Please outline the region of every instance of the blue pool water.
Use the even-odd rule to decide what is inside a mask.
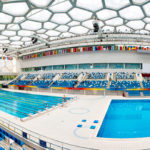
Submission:
[[[37,95],[33,94],[19,93],[15,92],[11,92],[0,90],[0,110],[12,115],[20,118],[24,118],[28,116],[30,115],[28,114],[35,114],[39,112],[37,111],[43,111],[47,108],[52,108],[50,107],[55,106],[62,103],[62,97],[50,96]],[[66,100],[69,100],[71,98],[66,98]]]
[[[101,127],[97,135],[97,137],[110,138],[131,138],[146,137],[150,137],[150,99],[148,100],[112,100],[108,109]]]

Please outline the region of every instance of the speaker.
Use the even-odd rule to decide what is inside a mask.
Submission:
[[[98,32],[99,31],[99,27],[98,23],[94,23],[93,25],[94,29],[94,32]]]
[[[48,46],[46,47],[50,48],[50,44],[46,43],[45,46]]]
[[[8,50],[8,48],[3,48],[3,53],[6,53]]]
[[[31,40],[34,45],[38,40],[37,38],[33,37],[32,36]]]

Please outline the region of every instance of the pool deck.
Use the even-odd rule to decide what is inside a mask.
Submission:
[[[96,137],[105,115],[110,103],[112,99],[150,99],[150,97],[140,98],[126,98],[119,96],[103,96],[81,95],[77,95],[77,100],[73,100],[68,103],[63,107],[59,107],[53,110],[42,115],[23,122],[19,119],[4,112],[0,111],[0,116],[5,118],[32,131],[36,132],[42,135],[64,142],[75,145],[96,149],[107,150],[123,150],[146,149],[150,149],[150,138],[146,138],[124,139],[114,139],[100,138]],[[64,94],[48,93],[41,93],[25,91],[9,90],[10,91],[14,91],[34,94],[38,94],[54,96],[63,96]],[[93,125],[97,127],[94,130],[89,128]],[[98,120],[100,123],[93,123],[94,120]],[[80,128],[77,127],[78,124],[82,124],[82,127]],[[87,120],[86,122],[82,122],[83,118]],[[75,95],[69,95],[65,94],[65,95],[74,97]]]

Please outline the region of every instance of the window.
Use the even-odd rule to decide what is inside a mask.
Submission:
[[[63,70],[64,69],[64,65],[55,65],[57,66],[53,66],[53,70]]]
[[[125,64],[125,69],[141,69],[142,67],[141,68],[142,65],[141,64],[129,63],[130,64]]]
[[[124,67],[123,63],[110,63],[109,65],[109,69],[123,69]]]
[[[79,69],[91,69],[91,64],[79,64]]]
[[[77,64],[72,64],[74,65],[68,64],[70,65],[65,65],[65,69],[68,70],[73,70],[77,69]]]
[[[98,64],[93,64],[93,69],[107,69],[108,68],[108,64],[104,63],[96,63]]]

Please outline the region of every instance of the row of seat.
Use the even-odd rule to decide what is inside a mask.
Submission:
[[[81,73],[84,74],[82,75],[87,74],[87,79],[105,79],[106,77],[106,73],[96,72],[93,72],[89,73]],[[66,73],[62,73],[61,75],[61,79],[77,79],[80,73],[74,72],[64,72]],[[43,73],[45,74],[41,74],[40,77],[42,79],[52,79],[57,75],[55,74],[59,74],[61,73]],[[26,74],[25,77],[26,81],[28,79],[34,79],[39,75],[37,74]],[[24,75],[20,75],[17,79],[22,79],[20,78]]]
[[[150,88],[150,81],[142,81],[143,87],[146,88]]]
[[[0,137],[1,139],[5,139],[5,137],[12,139],[15,143],[22,147],[24,144],[22,141],[10,134],[4,130],[0,128]]]
[[[72,87],[85,88],[106,88],[115,89],[120,88],[124,89],[143,88],[150,88],[150,81],[144,81],[142,82],[143,86],[142,88],[141,85],[139,81],[133,80],[127,80],[133,78],[135,73],[124,73],[126,72],[115,73],[117,78],[121,79],[123,80],[111,80],[109,77],[109,82],[106,79],[106,77],[107,73],[97,72],[86,73],[80,72],[82,73],[66,72],[65,72],[60,74],[56,73],[52,73],[36,74],[32,74],[23,75],[19,76],[16,80],[12,81],[9,85],[15,84],[16,85],[20,85],[22,86],[27,85],[36,86],[40,88],[57,87],[69,87],[74,88]],[[57,75],[55,74],[59,75],[56,81],[55,81],[54,77]],[[82,74],[82,78],[80,78],[80,81],[78,78],[80,74]],[[127,79],[122,79],[124,78],[129,78]]]
[[[79,75],[79,73],[70,73],[72,72],[68,73],[66,72],[62,74],[61,79],[77,79]]]
[[[37,74],[27,74],[25,78],[26,79],[33,79],[39,75]]]
[[[102,81],[98,80],[91,80],[89,81],[83,81],[79,83],[78,88],[107,88],[108,81],[106,80]]]
[[[88,73],[87,78],[88,79],[105,79],[106,77],[106,73],[96,72],[97,73],[93,72],[92,73]]]
[[[110,86],[110,88],[114,89],[115,88],[129,89],[134,89],[132,88],[138,89],[136,88],[141,88],[140,82],[138,81],[125,81],[127,80],[120,81],[116,81],[112,80]]]
[[[77,81],[75,80],[68,80],[70,81],[62,80],[58,81],[60,80],[58,80],[56,81],[50,86],[55,87],[73,87],[71,88],[75,87],[76,84],[77,86]]]
[[[107,74],[108,73],[96,72],[86,72],[87,76],[87,79],[105,79]],[[134,74],[136,73],[121,72],[117,72],[116,75],[116,79],[134,79]],[[65,72],[61,74],[61,75],[61,79],[77,79],[80,73],[70,72]],[[57,75],[55,74],[59,74],[61,73],[43,73],[45,74],[41,74],[40,77],[42,79],[52,79]],[[37,77],[38,76],[37,72],[36,74],[29,74],[25,75],[25,79],[33,79]],[[21,75],[17,78],[19,79],[23,76]]]
[[[134,79],[134,73],[122,72],[117,72],[116,75],[116,79]]]
[[[45,88],[50,86],[51,84],[51,87],[75,87],[76,84],[77,86],[78,81],[76,80],[57,80],[54,82],[51,80],[35,80],[37,81],[29,80],[16,80],[18,81],[13,81],[8,85],[14,85],[12,84],[19,85],[23,85],[21,86],[27,85],[31,85]],[[125,81],[127,80],[120,81],[116,81],[112,80],[110,84],[110,89],[120,88],[125,89],[132,89],[141,88],[140,82],[138,81]],[[108,82],[107,80],[101,81],[103,80],[84,80],[86,81],[79,82],[78,88],[107,88]],[[150,81],[143,81],[142,84],[143,84],[143,88],[150,88]]]
[[[56,74],[52,73],[46,73],[42,75],[41,78],[44,79],[53,79],[54,78]]]

